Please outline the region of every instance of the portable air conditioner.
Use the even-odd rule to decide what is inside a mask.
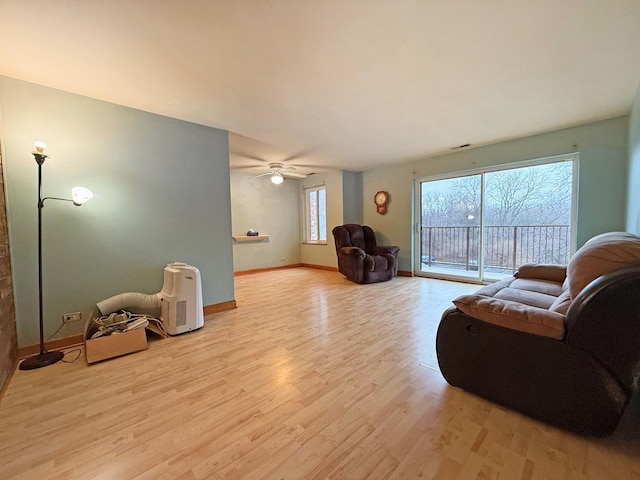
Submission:
[[[161,318],[169,335],[176,335],[201,328],[204,324],[200,271],[195,267],[179,262],[168,263],[164,270],[164,283],[160,292],[161,302]]]
[[[179,262],[168,263],[164,270],[164,280],[162,290],[155,294],[147,294],[135,292],[128,292],[119,294],[97,303],[97,307],[104,316],[127,307],[135,307],[143,309],[150,309],[161,308],[161,319],[166,330],[169,335],[175,335],[198,329],[204,325],[204,321],[200,271],[195,267]]]

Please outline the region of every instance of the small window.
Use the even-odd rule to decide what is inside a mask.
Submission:
[[[326,190],[324,186],[305,189],[306,207],[306,235],[305,239],[306,243],[311,243],[326,244]]]

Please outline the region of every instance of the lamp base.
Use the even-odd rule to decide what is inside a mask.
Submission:
[[[49,352],[42,352],[37,355],[24,359],[19,365],[19,370],[28,370],[37,369],[49,365],[53,364],[59,361],[64,357],[64,353],[60,351],[53,351]]]

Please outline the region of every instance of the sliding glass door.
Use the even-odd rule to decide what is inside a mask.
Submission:
[[[473,281],[491,281],[510,275],[520,265],[528,262],[565,264],[575,244],[573,222],[575,217],[578,161],[577,154],[543,161],[520,163],[497,169],[488,169],[455,176],[422,178],[416,182],[418,230],[416,269],[417,274],[446,278],[453,277]]]
[[[482,179],[481,174],[449,178],[428,180],[420,182],[420,203],[421,207],[420,218],[419,266],[418,271],[439,275],[454,275],[476,280],[480,280],[480,223]]]

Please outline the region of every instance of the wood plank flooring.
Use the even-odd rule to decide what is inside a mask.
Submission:
[[[88,366],[82,357],[74,363],[60,363],[34,371],[16,371],[0,403],[0,479],[376,479],[640,479],[640,408],[636,397],[618,431],[609,439],[600,440],[575,436],[506,410],[446,384],[438,370],[434,342],[441,313],[457,295],[474,291],[477,286],[402,276],[390,282],[363,286],[350,283],[337,273],[300,268],[236,277],[237,309],[209,316],[203,329],[177,337],[151,341],[149,350]]]

